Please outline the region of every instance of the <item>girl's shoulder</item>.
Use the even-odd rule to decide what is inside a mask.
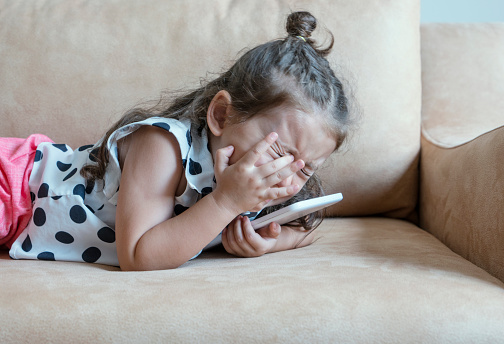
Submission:
[[[182,153],[190,148],[192,139],[191,136],[191,124],[189,120],[181,120],[169,118],[157,117],[152,117],[141,121],[130,123],[118,129],[111,134],[108,140],[107,144],[110,151],[113,151],[114,145],[120,140],[134,133],[141,128],[152,127],[162,129],[163,131],[171,133],[177,140],[182,151]],[[148,130],[144,129],[144,131],[156,132],[156,130]]]
[[[152,155],[157,155],[161,158],[167,156],[167,151],[173,151],[174,155],[179,158],[176,160],[181,160],[180,144],[175,135],[168,131],[155,126],[146,125],[139,128],[130,134],[122,138],[117,141],[117,152],[120,168],[123,170],[126,157],[131,156],[135,146],[141,148],[136,150],[147,156]],[[133,157],[136,159],[139,157]]]
[[[190,189],[197,191],[200,194],[209,192],[214,182],[213,158],[211,153],[206,130],[200,130],[192,124],[189,119],[184,119],[180,120],[168,118],[156,117],[152,117],[140,122],[132,123],[118,129],[110,136],[109,143],[109,151],[113,154],[109,155],[112,161],[116,158],[113,153],[116,150],[118,158],[121,154],[121,161],[125,155],[123,151],[128,150],[127,155],[132,143],[139,143],[144,153],[150,155],[152,162],[162,155],[163,160],[168,154],[173,158],[175,153],[182,164],[182,168],[185,170],[184,175]],[[123,141],[126,148],[119,152],[118,144]],[[119,169],[119,161],[117,161],[117,166]],[[166,150],[161,152],[161,147]],[[127,140],[121,140],[129,136]],[[130,135],[137,132],[135,135]]]
[[[118,129],[111,134],[107,143],[107,147],[111,154],[110,158],[115,161],[120,167],[122,171],[123,164],[132,143],[141,140],[145,146],[149,138],[152,138],[151,143],[155,145],[163,142],[162,137],[172,139],[164,142],[178,147],[181,157],[186,156],[189,151],[191,144],[191,125],[189,121],[158,117],[152,117],[141,121],[130,123]]]
[[[168,195],[172,198],[183,192],[186,184],[182,185],[184,172],[183,160],[180,149],[180,145],[175,135],[170,132],[154,126],[143,126],[120,141],[118,145],[121,174],[121,190],[127,190],[127,194],[134,194],[136,198],[143,194],[147,197],[166,196],[166,192],[170,191]]]

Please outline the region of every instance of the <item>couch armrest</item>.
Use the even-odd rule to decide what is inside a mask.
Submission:
[[[420,200],[419,204],[420,226],[434,235],[455,252],[504,281],[504,126],[483,134],[464,144],[450,148],[442,147],[429,139],[428,134],[424,131],[422,139],[420,182]]]

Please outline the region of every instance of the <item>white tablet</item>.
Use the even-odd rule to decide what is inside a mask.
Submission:
[[[336,203],[343,199],[342,193],[338,193],[298,202],[278,210],[261,218],[251,221],[252,227],[257,230],[258,229],[266,226],[272,222],[276,222],[281,225],[289,222]],[[204,250],[209,249],[218,245],[221,244],[221,233],[216,238],[205,247]]]
[[[253,228],[258,229],[266,226],[272,222],[276,222],[281,225],[302,217],[311,213],[329,206],[341,201],[343,197],[341,193],[333,194],[310,199],[292,204],[267,215],[252,221],[251,222]]]

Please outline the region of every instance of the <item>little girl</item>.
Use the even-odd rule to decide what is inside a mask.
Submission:
[[[198,89],[168,102],[162,101],[148,109],[136,108],[127,112],[95,146],[83,146],[74,151],[41,135],[33,135],[26,139],[0,139],[0,197],[3,202],[0,218],[0,244],[8,247],[11,258],[94,262],[119,266],[124,270],[146,270],[175,268],[195,257],[219,235],[226,251],[239,257],[250,257],[307,245],[312,241],[311,230],[315,228],[318,218],[312,214],[284,227],[274,223],[257,231],[252,230],[249,217],[260,211],[262,215],[293,202],[323,194],[314,172],[345,140],[348,124],[347,99],[325,56],[331,51],[334,39],[326,50],[320,50],[310,36],[316,25],[315,19],[309,12],[296,12],[289,15],[287,22],[288,37],[260,45],[244,54],[227,72]]]

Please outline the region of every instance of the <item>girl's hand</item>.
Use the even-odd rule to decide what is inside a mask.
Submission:
[[[215,166],[215,175],[218,187],[210,194],[222,208],[231,210],[235,215],[248,211],[258,211],[271,201],[280,198],[293,196],[299,189],[299,185],[290,185],[282,187],[275,186],[304,167],[303,160],[294,161],[293,155],[287,155],[259,166],[254,165],[278,138],[277,133],[270,133],[266,138],[260,141],[240,158],[237,162],[230,166],[229,160],[233,153],[234,147],[230,146],[217,150]]]
[[[252,226],[248,218],[240,215],[233,220],[224,230],[222,233],[222,244],[227,252],[236,256],[243,257],[258,257],[273,250],[277,242],[277,240],[281,232],[281,226],[276,223],[271,223],[267,226],[255,231]]]

